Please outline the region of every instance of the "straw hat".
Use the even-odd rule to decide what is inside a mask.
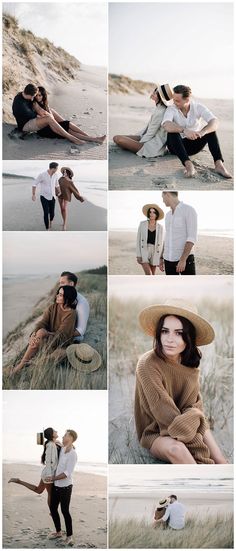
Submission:
[[[163,211],[158,205],[154,204],[147,204],[143,206],[142,210],[143,214],[147,217],[148,210],[151,208],[156,209],[158,211],[159,215],[158,221],[164,218],[164,213]]]
[[[71,177],[72,179],[74,175],[74,174],[72,170],[68,167],[63,167],[60,169],[61,173],[65,170],[66,170],[70,173]]]
[[[163,85],[157,84],[156,89],[158,92],[160,96],[163,103],[167,106],[171,103],[168,103],[172,100],[173,96],[173,91],[169,84],[161,84]]]
[[[139,315],[139,322],[144,332],[151,336],[155,336],[157,323],[163,315],[172,315],[181,316],[189,320],[195,328],[196,332],[196,345],[199,346],[210,344],[214,339],[215,335],[213,327],[202,317],[198,313],[196,306],[193,304],[187,303],[184,299],[169,299],[163,304],[159,304],[150,306],[141,311]]]
[[[72,366],[80,371],[85,373],[89,373],[98,369],[101,365],[101,357],[99,353],[93,348],[87,344],[82,343],[80,344],[73,344],[68,347],[66,351],[68,360]]]
[[[160,500],[159,499],[158,506],[159,507],[164,507],[168,505],[169,505],[170,501],[169,498],[165,498]]]

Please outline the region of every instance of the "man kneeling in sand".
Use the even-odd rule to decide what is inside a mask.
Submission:
[[[168,520],[168,527],[169,527],[175,530],[183,529],[185,525],[185,508],[179,501],[178,503],[177,496],[175,495],[170,495],[168,498],[169,502],[170,502],[166,509],[165,514],[160,519],[156,520],[155,519],[156,524],[161,523],[167,523]]]
[[[65,544],[69,545],[73,545],[73,535],[72,520],[69,509],[73,486],[72,475],[77,462],[77,455],[73,445],[77,438],[77,433],[73,430],[67,430],[63,438],[63,447],[61,450],[55,476],[45,478],[47,482],[53,482],[50,506],[50,511],[56,530],[56,531],[49,536],[49,539],[57,539],[62,537],[60,516],[58,512],[59,503],[61,506],[61,511],[64,517],[66,529],[66,537]]]
[[[173,88],[173,105],[167,107],[162,121],[162,125],[167,132],[167,145],[170,152],[178,156],[180,160],[185,167],[185,173],[186,177],[193,177],[195,174],[194,166],[189,156],[199,153],[207,143],[214,161],[216,172],[225,178],[233,178],[224,166],[224,162],[216,132],[218,125],[218,121],[214,114],[205,106],[191,99],[191,91],[190,87],[183,85],[178,85]]]
[[[55,119],[52,113],[45,111],[43,115],[42,110],[34,100],[36,95],[38,92],[38,87],[33,84],[29,84],[24,88],[23,92],[19,92],[14,98],[12,108],[14,117],[16,119],[19,131],[27,133],[31,133],[38,132],[39,130],[48,126],[58,135],[78,145],[84,144],[85,142],[73,136],[63,129]]]

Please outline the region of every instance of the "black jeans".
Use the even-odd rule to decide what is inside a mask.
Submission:
[[[186,267],[184,271],[180,273],[183,275],[196,275],[194,254],[190,254],[187,259],[186,263]],[[178,261],[168,261],[164,259],[165,269],[166,276],[167,275],[179,275],[179,272],[176,272],[176,267],[178,263]]]
[[[55,199],[53,196],[52,200],[49,200],[44,197],[45,196],[40,195],[40,198],[44,213],[44,223],[47,230],[49,227],[49,218],[51,222],[54,218],[55,212]]]
[[[212,132],[201,137],[194,140],[191,140],[187,138],[182,138],[179,133],[167,133],[167,145],[170,152],[178,156],[184,166],[186,161],[190,160],[189,156],[199,153],[207,143],[212,156],[215,162],[218,160],[223,160],[218,139],[216,132]]]
[[[60,517],[58,511],[59,503],[61,506],[61,511],[64,517],[67,537],[71,536],[73,534],[72,525],[72,519],[69,510],[70,501],[72,492],[72,485],[64,487],[60,487],[53,485],[52,491],[51,500],[50,510],[55,527],[57,532],[61,532],[61,524]]]

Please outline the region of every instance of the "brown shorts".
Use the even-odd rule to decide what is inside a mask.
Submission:
[[[22,130],[25,132],[37,132],[39,130],[37,122],[37,118],[33,118],[35,119],[30,119],[24,126]]]

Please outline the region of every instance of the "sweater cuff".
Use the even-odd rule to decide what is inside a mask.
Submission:
[[[176,417],[168,427],[168,432],[171,437],[181,441],[181,442],[186,443],[191,442],[196,434],[201,424],[201,421],[204,417],[202,412],[196,408],[191,408],[193,409],[188,410],[183,414]]]

